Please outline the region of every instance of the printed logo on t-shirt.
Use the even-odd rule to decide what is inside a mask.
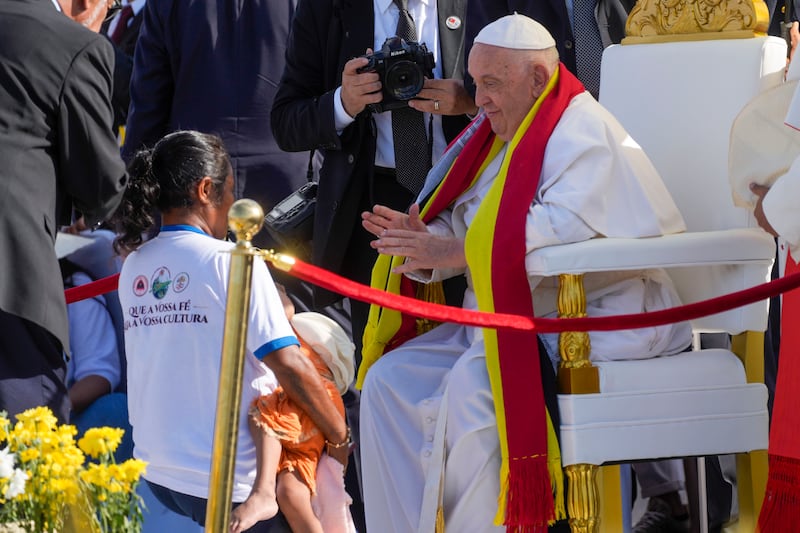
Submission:
[[[177,293],[181,293],[188,287],[189,281],[189,277],[186,272],[182,272],[177,274],[174,280],[173,286],[173,290]]]
[[[133,291],[134,295],[140,297],[147,293],[148,289],[148,282],[147,278],[143,275],[139,275],[134,279],[133,284]]]
[[[156,270],[151,278],[151,289],[153,296],[157,299],[163,299],[166,295],[171,283],[170,271],[165,267],[161,267]]]

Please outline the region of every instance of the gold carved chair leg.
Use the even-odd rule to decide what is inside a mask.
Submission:
[[[758,450],[748,453],[736,454],[737,476],[737,485],[739,502],[738,532],[752,532],[756,530],[756,525],[763,501],[766,486],[768,469],[767,450]],[[732,350],[742,361],[744,365],[748,382],[753,383],[764,383],[764,332],[747,331],[732,338]]]
[[[575,533],[598,533],[600,524],[600,506],[597,479],[598,465],[578,464],[565,467],[565,472],[568,480],[567,509],[571,531]],[[589,335],[585,332],[563,332],[559,338],[560,363],[558,375],[559,392],[563,394],[583,394],[599,392],[599,376],[597,370],[589,361],[590,347]],[[559,278],[558,309],[559,317],[569,318],[586,316],[586,302],[582,274],[561,274]]]
[[[600,529],[600,506],[597,480],[598,466],[587,464],[578,464],[565,467],[565,471],[568,481],[567,506],[570,528],[572,533],[598,533]]]

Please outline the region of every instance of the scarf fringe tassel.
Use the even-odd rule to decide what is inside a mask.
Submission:
[[[765,497],[759,518],[757,532],[762,533],[780,533],[794,530],[800,522],[800,495],[797,489],[800,484],[800,459],[774,455],[769,455],[769,471]]]
[[[506,514],[504,523],[507,533],[546,533],[549,524],[555,520],[555,507],[553,498],[544,496],[553,493],[548,465],[545,456],[535,458],[513,459],[507,480]]]

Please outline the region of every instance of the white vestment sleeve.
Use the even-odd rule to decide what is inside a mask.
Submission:
[[[763,203],[764,214],[769,222],[782,238],[786,240],[790,247],[793,256],[797,256],[800,251],[800,215],[797,210],[797,199],[800,195],[800,157],[798,157],[787,172],[774,183],[765,197]]]

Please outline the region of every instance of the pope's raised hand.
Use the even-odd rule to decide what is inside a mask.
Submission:
[[[419,205],[415,203],[409,209],[408,214],[380,205],[375,205],[372,212],[367,211],[362,213],[362,226],[368,231],[377,237],[381,237],[386,230],[393,229],[402,229],[419,232],[428,233],[426,225],[420,218],[419,214],[420,210]]]
[[[378,238],[370,243],[380,254],[405,257],[405,262],[392,271],[400,274],[413,271],[446,268],[462,268],[466,266],[463,240],[450,236],[433,235],[419,216],[419,205],[413,204],[407,214],[377,204],[371,212],[362,213],[362,225]]]

